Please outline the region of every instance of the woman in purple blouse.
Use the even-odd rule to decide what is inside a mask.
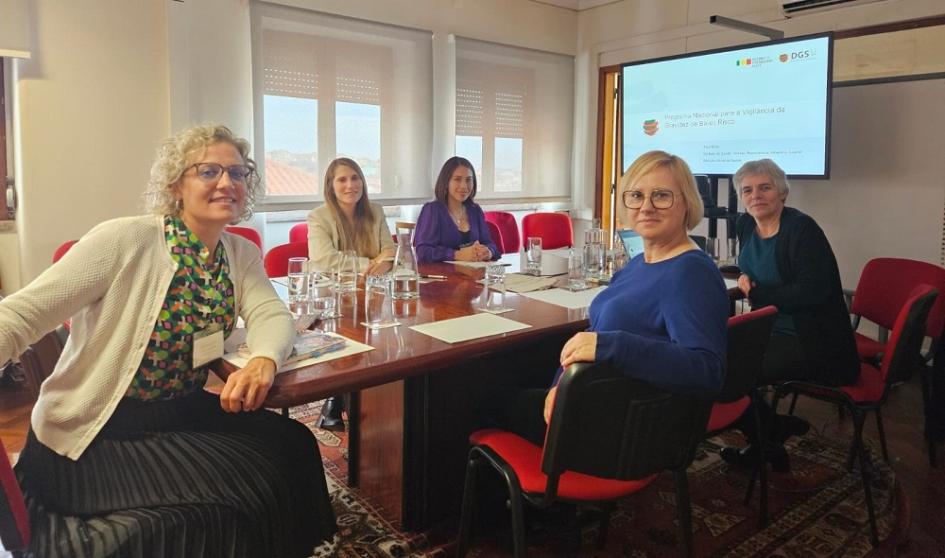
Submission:
[[[445,261],[485,261],[498,259],[501,253],[490,237],[482,209],[473,202],[477,189],[476,175],[473,166],[466,158],[452,157],[442,166],[434,190],[435,200],[424,205],[418,218],[414,241],[419,261],[423,263]]]

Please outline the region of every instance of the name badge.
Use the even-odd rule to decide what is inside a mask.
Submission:
[[[192,353],[192,368],[196,369],[222,357],[224,353],[224,333],[221,324],[213,324],[203,330],[193,334]]]

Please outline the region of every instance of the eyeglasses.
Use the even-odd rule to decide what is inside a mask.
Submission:
[[[197,177],[205,183],[213,183],[219,180],[224,170],[228,175],[232,183],[236,183],[243,184],[252,172],[251,168],[245,165],[234,165],[226,167],[216,163],[197,163],[187,168],[185,172],[189,171],[191,168],[195,168]]]
[[[652,191],[649,196],[638,190],[631,190],[625,191],[622,195],[622,201],[626,208],[631,209],[639,209],[643,207],[648,196],[649,197],[652,206],[656,209],[668,209],[673,206],[675,199],[674,191],[657,189]]]

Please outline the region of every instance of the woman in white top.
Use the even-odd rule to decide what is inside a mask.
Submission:
[[[356,162],[347,158],[338,158],[331,162],[325,173],[324,194],[325,204],[312,210],[308,216],[309,259],[316,270],[333,270],[340,262],[343,251],[354,250],[359,258],[359,271],[369,274],[382,274],[390,269],[395,247],[381,205],[370,203],[366,189],[366,182],[363,172]]]
[[[222,126],[202,126],[186,130],[164,142],[151,172],[148,195],[149,215],[116,219],[94,227],[60,260],[29,285],[0,302],[0,363],[16,356],[59,323],[71,317],[71,335],[53,372],[43,384],[32,414],[30,433],[15,470],[27,500],[33,533],[28,555],[48,557],[69,556],[310,556],[313,546],[332,537],[336,529],[317,445],[310,431],[303,425],[261,408],[278,366],[290,352],[294,333],[291,317],[267,280],[256,245],[224,229],[249,215],[260,184],[248,143]],[[222,354],[222,340],[232,332],[239,316],[246,322],[249,363],[229,376],[219,397],[204,390],[211,362]]]

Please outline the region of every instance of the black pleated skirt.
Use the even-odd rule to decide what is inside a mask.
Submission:
[[[316,439],[305,425],[266,410],[231,415],[223,411],[216,396],[200,390],[188,396],[156,403],[124,400],[77,462],[57,454],[30,435],[15,469],[31,512],[32,541],[26,556],[47,557],[308,557],[316,545],[331,538],[337,530]]]

